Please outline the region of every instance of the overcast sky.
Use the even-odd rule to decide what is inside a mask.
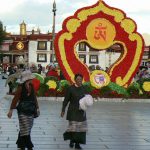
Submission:
[[[0,0],[0,20],[2,21],[8,32],[17,33],[19,33],[19,25],[24,19],[24,21],[27,25],[27,30],[37,29],[38,26],[41,30],[41,32],[45,33],[49,30],[51,33],[52,29],[52,19],[53,21],[52,6],[53,0]],[[149,33],[150,35],[150,0],[104,0],[107,4],[113,7],[115,7],[123,10],[127,15],[129,17],[136,21],[138,30],[138,32],[142,33]],[[56,32],[60,31],[61,29],[63,20],[67,17],[73,15],[76,11],[78,9],[82,7],[89,6],[96,3],[99,0],[55,0],[56,2],[57,7],[56,26]]]

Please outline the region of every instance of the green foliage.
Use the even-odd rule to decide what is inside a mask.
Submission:
[[[63,91],[69,87],[70,86],[70,82],[66,80],[60,80],[62,81],[58,82],[58,91],[62,92]]]
[[[44,78],[41,74],[35,73],[33,73],[33,74],[37,80],[38,79],[40,82],[40,83],[44,83]]]
[[[122,96],[128,97],[129,95],[129,93],[128,93],[126,88],[123,87],[118,85],[118,84],[111,82],[110,82],[108,86],[111,90],[117,92],[119,94],[124,95]]]
[[[37,94],[39,95],[37,96],[46,96],[44,95],[49,89],[48,85],[42,83],[41,82],[40,87]]]
[[[6,34],[4,30],[3,29],[3,25],[1,21],[0,22],[0,47],[2,43],[6,36]]]
[[[130,97],[139,97],[140,91],[140,87],[139,83],[135,82],[134,82],[130,85],[129,86],[127,89],[128,94],[129,92]]]
[[[109,86],[105,86],[101,88],[100,91],[101,95],[103,96],[111,94],[112,90]]]
[[[95,89],[91,84],[90,82],[84,82],[83,85],[86,89],[89,93],[90,92]]]

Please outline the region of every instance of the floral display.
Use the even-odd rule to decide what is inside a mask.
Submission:
[[[55,41],[55,51],[58,62],[63,73],[65,77],[68,81],[73,82],[74,80],[74,75],[79,72],[83,74],[85,83],[90,81],[90,72],[87,66],[79,59],[76,51],[75,50],[76,45],[81,42],[85,42],[88,46],[89,45],[96,50],[105,50],[111,46],[115,44],[119,44],[123,47],[122,50],[121,55],[117,61],[111,66],[107,72],[110,78],[110,81],[115,83],[121,86],[127,87],[129,86],[139,67],[142,57],[144,50],[144,41],[141,35],[136,31],[137,27],[136,23],[132,19],[127,17],[125,13],[121,10],[109,6],[103,1],[98,1],[95,5],[87,7],[82,8],[76,11],[76,12],[73,16],[69,17],[65,20],[63,24],[62,29],[56,36]]]
[[[54,43],[56,58],[60,67],[60,69],[66,80],[60,80],[59,75],[54,64],[51,64],[47,66],[48,71],[45,77],[37,73],[34,73],[36,79],[33,79],[33,85],[35,89],[38,96],[63,96],[68,86],[74,83],[74,78],[75,74],[79,73],[83,75],[83,85],[90,94],[95,98],[150,98],[150,79],[143,79],[139,78],[140,81],[132,82],[139,68],[144,50],[144,41],[142,36],[137,31],[137,26],[135,22],[125,14],[122,10],[108,6],[104,1],[100,0],[97,3],[91,6],[82,8],[76,11],[74,15],[65,19],[62,26],[62,30],[56,35]],[[105,51],[115,44],[121,47],[120,53],[121,53],[120,57],[108,69],[107,73],[101,70],[96,70],[91,72],[86,64],[81,60],[80,61],[76,48],[76,46],[83,42],[91,48],[97,51]],[[30,65],[30,69],[34,72],[37,70],[36,64],[32,63]]]
[[[84,82],[83,85],[87,91],[89,93],[95,98],[150,98],[150,79],[144,79],[137,82],[134,82],[131,84],[126,88],[117,84],[113,82],[109,82],[101,87],[100,89],[98,86],[98,88],[90,82]],[[32,81],[34,88],[36,91],[37,96],[42,97],[64,97],[65,92],[66,90],[72,83],[66,80],[58,80],[54,77],[43,77],[44,82],[40,82],[39,77],[40,73],[39,75],[38,73]],[[14,90],[15,90],[18,84],[17,82],[14,82],[12,86]]]

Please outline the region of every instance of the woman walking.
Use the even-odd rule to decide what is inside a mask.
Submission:
[[[19,126],[20,130],[18,136],[17,142],[16,142],[18,149],[19,150],[25,150],[25,148],[28,148],[28,150],[32,150],[33,146],[34,147],[31,140],[31,136],[30,135],[33,124],[34,119],[35,115],[38,116],[39,116],[39,108],[37,100],[34,89],[32,84],[32,80],[34,77],[30,71],[28,69],[27,71],[23,71],[21,77],[21,83],[23,83],[19,85],[15,95],[12,101],[9,111],[7,115],[9,119],[10,118],[12,117],[13,109],[15,109],[17,108],[19,122]]]
[[[74,80],[75,80],[75,84],[70,86],[67,90],[65,96],[62,107],[61,117],[63,117],[64,116],[66,107],[68,104],[69,102],[69,105],[67,113],[67,118],[66,118],[69,122],[68,128],[64,134],[64,140],[70,140],[70,145],[69,143],[70,148],[73,148],[75,146],[76,149],[82,149],[80,145],[81,144],[86,144],[86,133],[87,129],[86,114],[83,110],[79,108],[79,100],[85,96],[85,94],[87,94],[85,87],[82,85],[83,77],[81,74],[76,74]]]

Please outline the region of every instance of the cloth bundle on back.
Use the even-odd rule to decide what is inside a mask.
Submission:
[[[86,108],[93,105],[93,97],[91,95],[87,94],[85,96],[79,100],[80,108],[81,109],[85,111],[88,109]]]

